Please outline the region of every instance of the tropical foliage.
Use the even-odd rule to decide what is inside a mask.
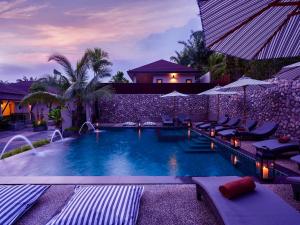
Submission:
[[[223,54],[211,52],[210,50],[205,47],[204,36],[203,31],[192,32],[189,41],[179,41],[179,43],[183,45],[182,51],[176,51],[174,56],[169,59],[179,64],[192,67],[200,71],[201,74],[203,74],[210,70],[212,77],[213,81],[217,81],[221,79],[224,75],[230,75],[231,80],[235,80],[245,74],[246,75],[256,79],[266,79],[270,78],[280,70],[284,66],[300,61],[300,57],[292,58],[277,59],[265,60],[253,60],[249,61],[241,59],[236,57],[223,55]]]
[[[120,71],[118,71],[112,78],[110,82],[113,83],[129,83],[129,79],[128,81],[124,76],[124,73]]]
[[[55,69],[53,75],[49,75],[40,80],[39,82],[54,89],[58,93],[56,94],[51,93],[48,91],[40,91],[32,93],[24,97],[22,104],[34,103],[56,103],[62,105],[65,101],[74,102],[76,106],[75,115],[76,120],[75,121],[78,126],[84,121],[84,103],[94,101],[98,98],[105,95],[110,95],[111,91],[109,86],[105,86],[101,85],[101,78],[109,75],[109,70],[108,66],[112,64],[107,61],[108,54],[100,49],[96,49],[92,50],[87,50],[81,59],[76,64],[74,69],[70,61],[64,56],[59,54],[55,54],[49,57],[49,61],[53,61],[60,65],[63,70],[63,73]],[[88,74],[89,70],[91,68],[95,75],[90,79]]]

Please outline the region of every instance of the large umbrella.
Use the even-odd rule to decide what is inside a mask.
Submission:
[[[173,103],[174,115],[174,117],[176,113],[175,110],[175,103],[176,97],[188,97],[188,95],[175,91],[172,92],[168,94],[163,95],[160,97],[165,98],[173,97]]]
[[[300,78],[300,62],[283,67],[275,76],[275,78],[281,79],[292,80],[296,80]]]
[[[243,92],[243,119],[244,125],[246,122],[246,92],[248,88],[259,87],[265,88],[273,85],[272,83],[265,81],[257,80],[244,76],[242,77],[236,81],[225,86],[220,88],[219,90],[224,91],[238,91],[242,90]]]
[[[203,29],[205,33],[206,46],[215,51],[246,59],[264,59],[288,57],[300,56],[300,1],[298,0],[232,0],[198,0]]]
[[[220,106],[219,108],[220,102],[220,95],[231,95],[240,94],[237,92],[231,91],[223,92],[225,91],[220,91],[221,86],[217,86],[211,89],[198,94],[198,95],[203,96],[201,95],[213,96],[217,96],[217,120],[219,120],[219,116]]]

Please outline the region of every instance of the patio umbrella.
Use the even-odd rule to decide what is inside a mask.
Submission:
[[[165,98],[173,97],[173,102],[174,116],[175,118],[175,112],[176,114],[175,109],[175,103],[176,97],[188,97],[188,95],[175,91],[172,92],[168,94],[163,95],[160,97]]]
[[[223,92],[225,91],[220,91],[218,90],[222,87],[219,86],[217,86],[211,89],[198,94],[198,95],[203,96],[203,95],[212,96],[217,96],[217,104],[218,108],[217,113],[217,120],[219,120],[219,113],[220,109],[219,111],[220,99],[220,95],[231,95],[240,94],[237,92],[231,91]]]
[[[220,88],[219,90],[224,91],[237,91],[242,90],[243,92],[243,119],[244,125],[246,122],[246,92],[248,88],[258,87],[262,87],[265,88],[273,85],[272,83],[265,81],[257,80],[244,76],[242,77],[236,81],[225,86]]]
[[[205,35],[206,46],[215,51],[246,59],[264,59],[288,57],[300,56],[300,0],[265,0],[261,1],[253,0],[198,0],[203,28]]]
[[[283,67],[275,76],[275,78],[281,79],[292,80],[296,80],[300,78],[300,62]]]

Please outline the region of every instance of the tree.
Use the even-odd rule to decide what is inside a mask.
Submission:
[[[109,56],[107,52],[104,51],[100,48],[95,48],[93,49],[87,49],[85,54],[87,55],[89,61],[88,62],[89,67],[91,68],[94,73],[94,79],[99,80],[97,79],[105,77],[109,77],[111,76],[110,71],[110,67],[112,64],[109,60]],[[98,120],[99,116],[98,99],[96,98],[94,102],[95,116],[96,120]]]
[[[190,39],[186,41],[179,41],[178,43],[183,45],[183,50],[179,52],[175,52],[176,56],[172,56],[170,59],[175,62],[179,64],[189,66],[198,70],[203,74],[203,73],[207,72],[208,64],[208,59],[212,52],[205,46],[204,35],[203,31],[191,31]]]
[[[73,68],[69,60],[63,55],[56,54],[49,57],[49,61],[54,61],[58,63],[63,69],[65,73],[61,73],[55,69],[54,75],[49,75],[41,81],[45,84],[49,84],[57,87],[61,90],[61,94],[55,95],[49,92],[36,92],[24,97],[22,102],[25,103],[31,101],[44,101],[55,102],[53,101],[61,102],[61,100],[74,102],[76,106],[75,115],[75,125],[79,126],[83,123],[85,119],[83,116],[84,115],[83,104],[86,101],[92,101],[101,96],[106,95],[110,95],[110,88],[106,86],[99,85],[99,81],[100,75],[95,74],[95,76],[90,81],[88,78],[89,58],[86,53],[76,64],[77,67]]]
[[[23,78],[19,79],[16,80],[16,82],[32,81],[37,81],[38,80],[37,77],[33,77],[31,76],[32,77],[23,76]]]
[[[124,73],[120,71],[118,71],[112,78],[110,82],[113,83],[129,83],[129,81],[124,77]]]
[[[223,55],[218,53],[214,53],[210,55],[208,59],[208,66],[207,70],[210,71],[212,79],[213,80],[217,80],[219,79],[225,74],[226,70],[226,57]]]

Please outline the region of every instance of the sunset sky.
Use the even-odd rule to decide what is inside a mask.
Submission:
[[[199,30],[201,26],[198,14],[199,10],[197,6],[196,0],[79,0],[53,0],[49,1],[41,0],[10,0],[4,1],[0,0],[0,80],[14,81],[24,75],[40,77],[45,74],[50,74],[54,68],[61,69],[56,64],[47,62],[47,58],[54,53],[59,53],[65,55],[74,63],[79,59],[87,48],[99,47],[108,52],[113,63],[113,73],[119,70],[124,71],[160,59],[169,59],[176,49],[182,49],[177,40],[187,40],[191,30]]]

